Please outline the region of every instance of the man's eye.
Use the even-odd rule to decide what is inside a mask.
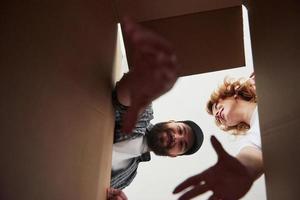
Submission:
[[[179,134],[182,135],[182,130],[180,126],[178,124],[177,129]]]

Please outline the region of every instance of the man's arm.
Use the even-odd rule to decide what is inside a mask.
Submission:
[[[131,89],[131,85],[133,84],[131,79],[130,78],[130,74],[127,73],[123,75],[123,76],[119,82],[117,82],[116,88],[116,92],[117,98],[120,104],[121,104],[128,107],[131,105],[131,95],[130,97]],[[128,77],[129,74],[129,79]]]
[[[174,50],[168,42],[168,41],[155,33],[139,25],[128,19],[122,21],[122,27],[124,32],[124,36],[127,40],[132,50],[131,58],[133,67],[131,66],[130,70],[120,81],[117,86],[117,96],[120,103],[129,107],[127,112],[123,117],[123,131],[129,133],[136,123],[138,116],[143,110],[147,106],[154,100],[171,89],[175,83],[178,77],[178,70],[179,66],[175,56]]]
[[[220,142],[212,135],[211,142],[218,156],[218,162],[213,166],[209,168],[203,172],[197,175],[191,177],[186,180],[180,184],[175,188],[174,193],[178,193],[183,190],[191,186],[193,187],[184,193],[179,199],[182,200],[187,200],[204,193],[208,191],[212,191],[213,193],[209,200],[222,199],[227,200],[235,200],[239,199],[245,195],[249,190],[256,179],[263,173],[262,152],[259,150],[252,147],[244,147],[236,157],[229,155],[223,148]]]
[[[242,164],[246,167],[249,174],[252,178],[254,180],[255,180],[260,177],[263,173],[263,161],[262,154],[261,150],[254,147],[248,146],[244,146],[246,147],[242,148],[236,157]]]

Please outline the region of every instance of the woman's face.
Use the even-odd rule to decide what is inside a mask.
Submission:
[[[240,123],[241,121],[238,114],[237,113],[238,100],[233,97],[228,97],[224,99],[219,99],[219,101],[212,106],[212,111],[213,115],[218,122],[223,125],[228,127],[230,126],[234,126]]]

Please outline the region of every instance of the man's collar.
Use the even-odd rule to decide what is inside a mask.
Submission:
[[[142,162],[149,161],[151,160],[151,157],[150,152],[145,152],[147,153],[143,153],[140,157],[140,161]]]

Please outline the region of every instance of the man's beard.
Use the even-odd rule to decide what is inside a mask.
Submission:
[[[168,155],[168,152],[169,148],[161,146],[159,135],[159,134],[156,133],[156,134],[150,131],[150,132],[147,133],[149,134],[146,134],[147,143],[149,148],[157,155],[166,156]]]

